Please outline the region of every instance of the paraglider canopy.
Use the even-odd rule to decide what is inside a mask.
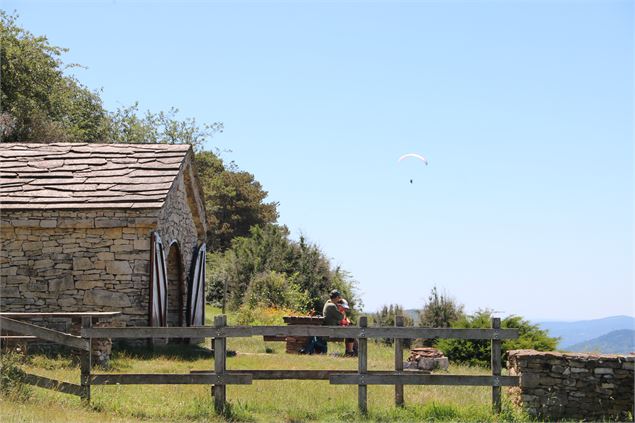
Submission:
[[[407,159],[411,158],[421,162],[425,165],[427,166],[428,162],[426,158],[422,155],[417,153],[408,153],[399,157],[398,162],[399,163]],[[410,184],[413,184],[413,180],[414,179],[410,178]]]
[[[407,153],[398,158],[398,162],[400,162],[408,158],[414,158],[423,161],[423,162],[426,166],[428,165],[428,161],[427,160],[424,156],[417,153]]]

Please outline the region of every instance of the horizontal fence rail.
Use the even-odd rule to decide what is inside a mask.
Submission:
[[[353,338],[362,339],[369,338],[424,339],[445,338],[478,340],[503,339],[514,339],[518,337],[518,329],[466,329],[432,328],[390,327],[370,327],[364,328],[354,327],[295,325],[293,326],[235,326],[220,328],[215,328],[206,326],[190,327],[137,327],[115,328],[99,327],[82,330],[81,335],[87,337],[114,338],[187,338],[206,337],[210,338],[221,337],[225,338],[236,337],[267,336],[285,337],[312,336],[335,338]]]
[[[230,373],[216,374],[212,372],[203,374],[194,373],[186,374],[93,374],[90,378],[91,384],[98,385],[139,384],[202,384],[207,385],[244,384],[252,384],[252,375],[244,372],[238,373]]]
[[[416,374],[412,372],[393,372],[369,371],[362,375],[356,373],[352,374],[342,374],[339,372],[333,372],[329,378],[331,384],[378,385],[450,385],[455,386],[459,385],[470,386],[517,386],[519,377],[515,376],[455,375],[444,375]]]

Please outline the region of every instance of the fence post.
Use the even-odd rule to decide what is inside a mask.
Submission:
[[[214,327],[218,330],[213,340],[215,364],[214,367],[215,374],[220,378],[219,382],[223,384],[215,384],[213,387],[213,391],[215,407],[215,411],[220,414],[224,411],[226,403],[226,386],[222,378],[226,369],[226,339],[224,335],[221,331],[226,326],[227,320],[226,315],[217,315],[214,319]]]
[[[367,338],[358,338],[358,371],[360,379],[360,383],[358,386],[358,406],[360,413],[365,414],[367,413],[367,385],[363,383],[367,372]],[[365,329],[367,326],[367,317],[362,315],[359,319],[360,332],[365,336]]]
[[[492,374],[496,382],[499,378],[497,377],[501,375],[502,366],[501,361],[502,361],[501,354],[501,339],[491,339],[491,362]],[[501,413],[501,386],[492,386],[492,405],[494,413]],[[495,329],[500,329],[500,318],[493,317],[491,320],[492,328]]]
[[[395,371],[399,372],[403,371],[403,340],[400,338],[394,338],[395,350]],[[396,383],[395,388],[395,405],[402,407],[404,406],[404,386]],[[404,317],[400,315],[395,317],[395,327],[404,327]]]
[[[80,384],[82,388],[81,393],[81,399],[85,404],[89,404],[91,395],[90,381],[92,362],[92,338],[88,336],[88,351],[82,350],[80,352]],[[92,317],[82,317],[82,328],[87,329],[92,327]]]

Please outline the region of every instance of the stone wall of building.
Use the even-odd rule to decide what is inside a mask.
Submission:
[[[174,241],[178,242],[182,257],[182,264],[187,274],[189,270],[194,250],[199,243],[199,239],[196,228],[188,202],[183,176],[180,174],[176,179],[165,201],[164,205],[158,215],[157,231],[161,237],[164,245],[165,253],[165,257],[168,257],[170,243]]]
[[[41,211],[3,211],[0,221],[0,308],[4,311],[26,312],[79,311],[121,311],[124,315],[119,319],[129,325],[147,325],[148,317],[150,245],[151,232],[156,228],[158,210],[93,210],[77,211],[45,210]]]
[[[605,418],[622,419],[633,415],[634,393],[634,368],[635,356],[605,355],[574,353],[540,352],[532,350],[509,351],[508,366],[511,375],[520,375],[520,387],[510,388],[512,400],[523,407],[531,416],[549,420],[573,419],[596,420]]]

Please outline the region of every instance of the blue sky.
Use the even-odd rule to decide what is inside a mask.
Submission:
[[[368,311],[390,302],[418,309],[434,284],[473,311],[482,306],[535,319],[576,319],[635,313],[633,294],[633,30],[634,14],[632,1],[264,2],[110,2],[4,1],[1,9],[20,13],[20,24],[36,34],[46,34],[53,44],[70,48],[64,59],[88,67],[73,72],[87,87],[103,89],[102,96],[109,110],[139,101],[141,109],[164,110],[174,106],[200,122],[223,121],[226,131],[212,139],[207,147],[231,150],[222,156],[255,175],[269,193],[269,200],[280,202],[280,222],[319,245],[334,262],[353,273]],[[399,155],[416,151],[428,157],[429,167],[415,161],[396,163]]]

